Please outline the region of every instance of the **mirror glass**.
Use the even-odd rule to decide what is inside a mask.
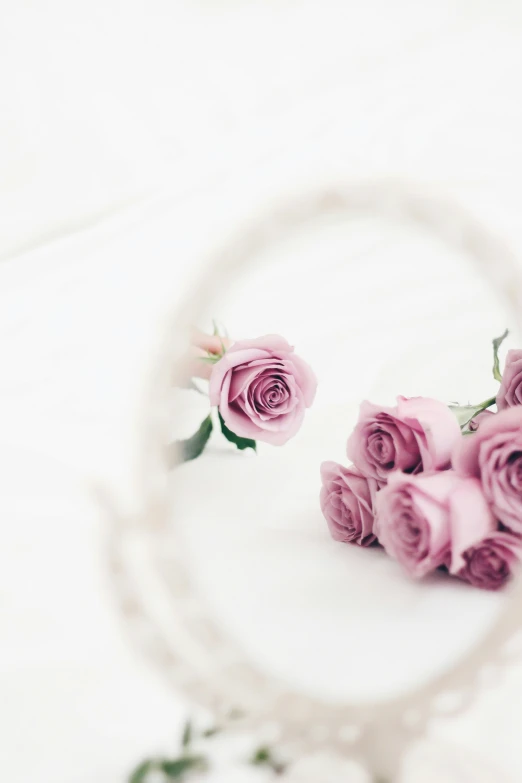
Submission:
[[[183,557],[195,585],[219,624],[238,641],[258,668],[284,681],[289,687],[331,702],[368,702],[394,698],[423,683],[458,660],[479,641],[501,610],[507,593],[478,590],[440,572],[415,582],[379,547],[364,548],[331,540],[319,503],[321,461],[333,460],[347,465],[346,441],[356,422],[361,401],[393,406],[397,395],[433,397],[445,402],[477,403],[495,394],[497,385],[492,376],[492,339],[510,327],[509,347],[522,346],[514,320],[491,286],[479,273],[473,260],[422,229],[380,218],[320,218],[286,237],[275,237],[267,248],[246,260],[232,282],[214,288],[212,305],[194,314],[194,325],[210,333],[213,319],[235,340],[275,333],[283,336],[314,369],[319,382],[316,398],[298,434],[281,448],[259,442],[257,452],[237,450],[216,427],[202,456],[175,467],[171,472],[172,524],[163,537],[162,559],[183,546]],[[171,438],[188,438],[208,413],[208,398],[194,390],[172,390]]]

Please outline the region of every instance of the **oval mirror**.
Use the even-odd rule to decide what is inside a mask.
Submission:
[[[498,385],[491,375],[493,338],[510,328],[509,347],[522,346],[518,320],[522,287],[518,267],[508,250],[480,224],[444,200],[397,182],[355,183],[285,200],[253,220],[208,260],[207,273],[173,318],[144,404],[142,455],[145,504],[139,525],[123,525],[115,542],[120,576],[135,599],[128,612],[166,673],[200,702],[225,716],[234,708],[255,726],[271,725],[278,739],[289,747],[329,746],[360,758],[374,773],[393,775],[408,739],[422,732],[431,714],[461,708],[475,689],[481,666],[499,661],[518,624],[516,589],[478,590],[440,570],[420,580],[412,580],[380,546],[362,547],[332,541],[319,505],[320,465],[325,459],[347,464],[346,441],[356,422],[361,400],[391,406],[398,395],[431,397],[449,403],[477,403],[495,394]],[[211,332],[213,319],[234,341],[274,333],[284,336],[315,371],[319,382],[316,398],[298,433],[281,448],[259,442],[256,450],[239,450],[221,433],[217,419],[204,452],[196,459],[172,465],[172,442],[189,438],[210,412],[204,381],[189,389],[186,356],[192,327]]]

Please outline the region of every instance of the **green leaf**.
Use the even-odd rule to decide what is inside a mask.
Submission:
[[[255,751],[250,760],[250,764],[257,766],[266,766],[273,770],[276,775],[279,775],[283,773],[285,769],[285,765],[283,764],[275,758],[271,750],[268,746],[261,746]]]
[[[149,772],[153,771],[156,767],[156,761],[148,759],[142,762],[136,768],[131,774],[129,778],[128,783],[144,783]]]
[[[262,765],[270,763],[272,758],[270,749],[266,746],[262,746],[255,751],[251,759],[251,765]]]
[[[479,405],[477,406],[449,406],[451,411],[455,414],[461,429],[467,426],[469,422],[473,419],[473,417],[483,410],[483,406]]]
[[[180,758],[174,759],[149,759],[142,762],[135,770],[129,779],[128,783],[146,783],[149,773],[157,771],[161,771],[168,778],[172,780],[183,780],[185,773],[195,769],[203,770],[207,768],[207,760],[202,756],[181,756]]]
[[[198,361],[209,364],[216,364],[222,357],[220,356],[222,355],[209,353],[207,356],[202,356],[198,357]]]
[[[190,746],[192,738],[192,725],[190,720],[187,720],[184,727],[181,740],[181,744],[182,748],[187,748]]]
[[[492,397],[476,405],[458,406],[460,405],[450,405],[449,407],[456,417],[460,427],[464,429],[474,417],[479,413],[494,405],[496,401],[496,397]]]
[[[498,353],[500,347],[502,343],[508,335],[509,333],[507,328],[500,337],[495,338],[492,342],[493,346],[493,354],[494,358],[493,369],[493,376],[498,382],[502,382],[502,375],[500,372]]]
[[[251,439],[239,437],[227,427],[221,414],[218,409],[218,414],[222,432],[227,440],[236,445],[239,450],[243,450],[247,448],[252,448],[255,452],[257,448],[256,441]]]
[[[176,464],[175,460],[178,458],[183,462],[189,461],[196,458],[201,455],[210,437],[213,427],[211,415],[210,413],[204,420],[195,434],[191,438],[176,442],[173,446],[173,463]]]
[[[213,726],[206,729],[202,732],[202,736],[205,738],[210,738],[216,735],[222,731],[223,730],[219,727],[217,726]]]
[[[179,779],[183,777],[186,772],[195,769],[205,769],[207,765],[206,759],[202,756],[186,756],[178,759],[170,760],[164,760],[159,763],[158,767],[169,779]]]

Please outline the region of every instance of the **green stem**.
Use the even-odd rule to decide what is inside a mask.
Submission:
[[[458,406],[449,406],[455,415],[462,430],[464,430],[472,419],[481,412],[492,406],[496,403],[496,397],[493,396],[476,405]]]
[[[507,328],[500,337],[496,338],[492,341],[493,349],[493,375],[495,379],[500,383],[502,380],[502,375],[500,371],[500,367],[498,353],[499,349],[501,345],[508,335],[509,333]]]
[[[478,409],[477,413],[487,409],[496,403],[496,396],[494,396],[490,398],[481,403],[476,406],[479,410]]]

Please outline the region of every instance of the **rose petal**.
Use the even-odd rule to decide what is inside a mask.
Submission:
[[[480,483],[477,479],[471,478],[462,480],[453,490],[449,498],[451,525],[451,557],[450,572],[455,574],[464,566],[463,554],[466,550],[484,538],[498,527],[484,497]]]

